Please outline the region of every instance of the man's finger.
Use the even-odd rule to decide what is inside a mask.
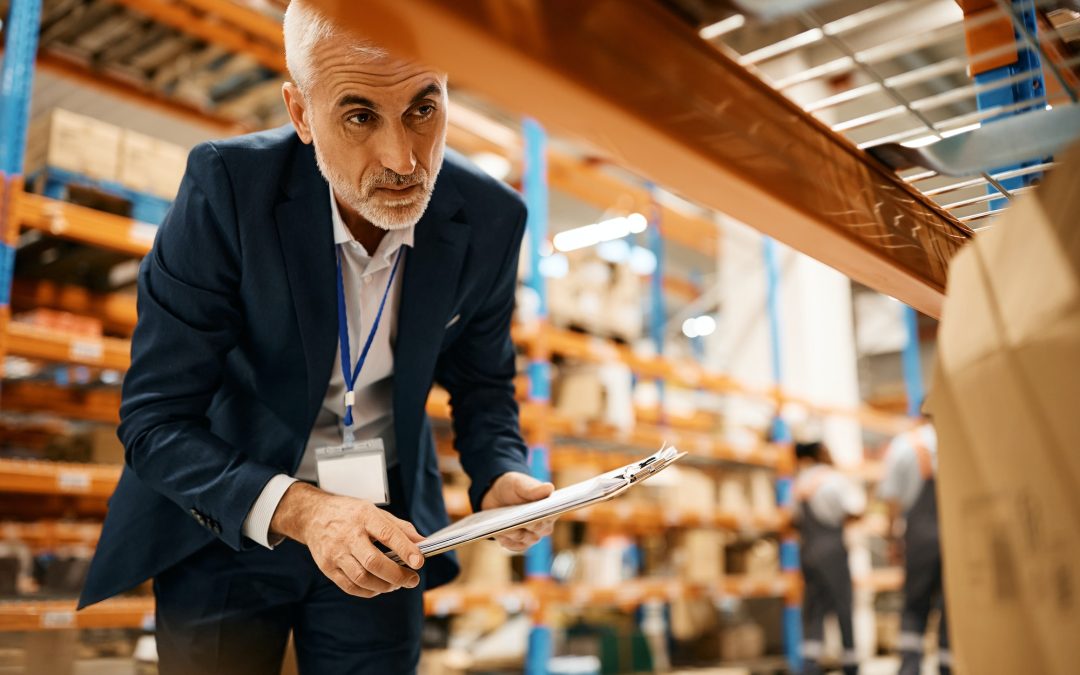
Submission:
[[[416,543],[423,541],[426,537],[418,532],[413,524],[407,521],[398,518],[394,518],[404,531],[407,537],[412,541]]]
[[[348,594],[365,599],[375,597],[376,593],[367,589],[361,588],[344,575],[345,574],[339,569],[327,575],[340,589]]]
[[[415,587],[419,581],[418,575],[410,569],[402,567],[392,562],[385,554],[380,551],[369,541],[360,538],[353,547],[352,552],[356,559],[370,575],[376,577],[380,582],[390,585],[392,590],[402,587]]]
[[[416,544],[407,536],[405,530],[399,526],[399,519],[380,511],[382,517],[375,520],[374,524],[370,526],[368,533],[371,539],[382,543],[399,556],[401,560],[414,569],[420,569],[424,563],[424,558]]]
[[[343,555],[338,562],[339,568],[347,578],[360,588],[377,593],[384,593],[396,590],[397,585],[366,568],[362,562],[362,558],[354,553],[347,555]]]

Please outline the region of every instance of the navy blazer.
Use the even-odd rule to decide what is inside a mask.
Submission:
[[[328,185],[318,171],[313,151],[288,127],[200,145],[192,150],[178,195],[139,271],[138,322],[132,341],[132,364],[124,380],[119,433],[127,463],[113,496],[80,603],[80,608],[124,591],[173,566],[217,538],[239,552],[257,545],[242,536],[242,523],[265,485],[277,473],[295,473],[327,390],[337,346],[335,263]],[[471,481],[470,496],[474,510],[493,479],[506,471],[528,471],[513,390],[514,351],[510,335],[519,251],[525,224],[525,207],[515,192],[448,151],[429,206],[416,227],[414,246],[406,255],[394,356],[393,412],[398,455],[412,523],[424,534],[448,524],[426,403],[433,380],[450,392],[455,446]],[[459,570],[454,556],[437,556],[426,563],[428,587],[449,581]]]

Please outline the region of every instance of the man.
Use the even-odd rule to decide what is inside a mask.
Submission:
[[[124,389],[119,433],[127,458],[80,603],[84,607],[155,577],[156,631],[161,673],[279,674],[288,634],[293,633],[302,674],[413,673],[418,659],[423,591],[456,575],[456,559],[446,554],[424,563],[415,542],[448,523],[425,403],[434,379],[450,392],[456,447],[471,481],[470,499],[476,510],[541,499],[554,489],[528,476],[513,390],[514,354],[509,332],[525,210],[516,193],[444,150],[447,106],[445,74],[397,58],[337,26],[305,4],[293,2],[284,19],[286,58],[293,81],[282,88],[293,126],[194,148],[176,201],[140,270],[138,323]],[[503,545],[520,552],[551,531],[550,522],[503,536]],[[409,567],[392,564],[385,549],[396,552]]]
[[[951,673],[951,654],[949,647],[942,581],[942,568],[935,487],[937,443],[935,429],[925,420],[917,428],[894,439],[887,451],[884,477],[878,488],[878,496],[890,505],[890,519],[894,532],[898,532],[899,515],[903,512],[904,569],[904,603],[901,621],[900,649],[902,659],[900,675],[916,675],[920,672],[923,655],[923,643],[930,611],[933,606],[939,607],[939,670],[944,675]]]
[[[861,515],[865,509],[865,494],[833,467],[828,450],[821,442],[796,443],[798,471],[794,492],[798,506],[796,515],[800,538],[800,563],[804,579],[803,624],[803,674],[817,675],[823,672],[820,665],[824,643],[824,621],[827,614],[835,614],[839,623],[843,650],[842,663],[844,675],[855,675],[858,671],[854,640],[852,596],[853,590],[843,529],[846,522]]]

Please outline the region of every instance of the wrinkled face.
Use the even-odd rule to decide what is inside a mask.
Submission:
[[[446,131],[446,75],[419,65],[388,57],[374,58],[360,54],[344,40],[327,40],[311,53],[311,80],[304,95],[292,84],[285,85],[285,98],[298,133],[304,142],[313,142],[320,171],[332,187],[339,202],[376,226],[388,230],[407,228],[417,223],[427,207],[443,160]]]

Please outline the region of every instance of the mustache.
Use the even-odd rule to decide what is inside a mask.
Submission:
[[[373,175],[365,180],[365,187],[370,190],[387,185],[398,187],[405,187],[426,182],[427,178],[427,173],[423,168],[419,168],[410,174],[400,174],[389,169]]]

